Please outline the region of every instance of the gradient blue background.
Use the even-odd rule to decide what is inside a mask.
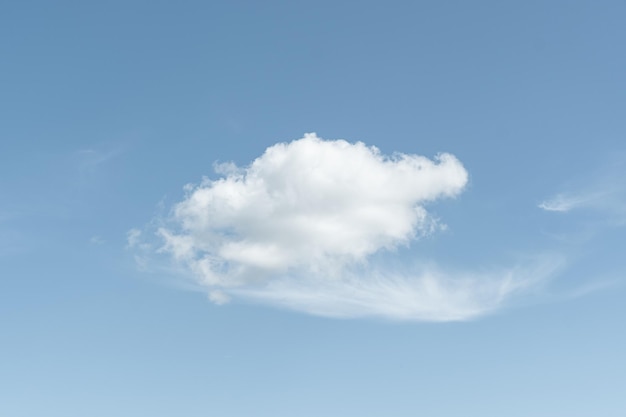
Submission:
[[[594,222],[542,212],[536,205],[564,185],[626,157],[626,3],[622,1],[331,2],[327,1],[203,2],[125,1],[97,2],[4,1],[0,5],[0,415],[13,417],[308,416],[623,416],[626,405],[625,287],[621,284],[580,297],[559,296],[559,289],[624,277],[624,228],[606,230],[583,245],[557,242],[551,235],[593,227]],[[247,164],[275,142],[293,140],[312,130],[327,139],[361,140],[388,153],[396,151],[430,156],[445,150],[459,157],[471,175],[470,186],[458,200],[441,203],[433,209],[451,229],[418,244],[419,253],[445,264],[476,267],[504,263],[515,253],[561,251],[576,257],[546,295],[469,323],[426,324],[324,319],[239,303],[216,307],[202,294],[176,289],[168,279],[139,271],[125,247],[126,231],[143,225],[182,196],[182,186],[211,174],[213,160]]]

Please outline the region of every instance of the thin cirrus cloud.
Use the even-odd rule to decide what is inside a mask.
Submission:
[[[530,267],[516,267],[483,273],[444,271],[435,266],[389,268],[374,260],[376,254],[385,253],[393,255],[395,249],[443,227],[425,208],[437,200],[459,196],[468,182],[468,174],[460,161],[451,154],[441,153],[433,159],[407,154],[383,155],[377,148],[341,140],[324,140],[311,133],[301,139],[271,146],[248,166],[239,167],[231,163],[214,166],[221,178],[186,186],[185,198],[173,206],[171,214],[156,230],[157,254],[164,255],[192,276],[216,304],[226,304],[232,297],[328,317],[372,317],[424,321],[466,320],[500,308],[513,296],[551,275],[558,266],[555,262],[537,262]],[[134,229],[129,232],[129,246],[149,250],[139,231]]]
[[[542,259],[536,259],[531,264],[474,273],[455,271],[444,271],[435,266],[417,267],[402,271],[376,268],[343,271],[345,275],[340,280],[320,280],[315,277],[300,276],[297,281],[290,278],[277,279],[262,287],[233,290],[233,294],[246,297],[261,303],[271,304],[320,316],[344,318],[361,317],[382,317],[391,319],[434,322],[467,320],[487,314],[506,306],[513,296],[526,292],[538,287],[556,273],[564,265],[564,259],[557,256],[547,256]]]
[[[579,180],[570,186],[570,190],[559,193],[539,203],[538,207],[546,211],[566,213],[577,211],[586,211],[600,215],[614,225],[621,225],[626,223],[626,183],[624,179],[626,175],[626,158],[621,158],[615,162],[608,164],[602,172],[588,173],[583,180]]]
[[[620,202],[619,193],[625,191],[612,186],[604,187],[601,186],[594,189],[587,189],[572,193],[560,193],[538,204],[538,207],[546,211],[561,212],[568,212],[577,209],[589,209],[603,211],[609,211],[613,208],[616,209],[623,205],[623,202]]]
[[[567,212],[575,208],[578,208],[586,204],[593,199],[592,196],[578,195],[558,194],[538,204],[538,207],[542,209],[547,211],[560,212]]]

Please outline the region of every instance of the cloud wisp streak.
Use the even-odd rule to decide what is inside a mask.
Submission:
[[[605,186],[599,185],[597,189],[583,189],[577,192],[565,193],[560,193],[540,203],[538,207],[546,211],[561,212],[569,212],[573,210],[586,209],[598,211],[626,213],[625,189],[621,189],[619,186],[613,185]]]
[[[574,209],[587,206],[599,197],[598,195],[572,194],[564,194],[560,193],[540,203],[538,207],[546,211],[561,212],[567,212]]]
[[[186,186],[185,198],[173,207],[171,215],[156,228],[158,254],[170,257],[205,289],[214,303],[224,304],[233,297],[329,317],[380,317],[405,320],[428,321],[467,320],[493,311],[503,306],[512,297],[530,289],[553,274],[559,262],[538,262],[528,267],[502,268],[484,273],[452,272],[431,266],[391,270],[372,260],[375,254],[393,255],[396,249],[440,229],[443,225],[428,212],[427,207],[438,200],[457,197],[467,185],[468,174],[460,161],[450,154],[439,154],[434,159],[401,153],[385,157],[377,148],[341,140],[328,141],[308,133],[303,139],[273,145],[248,166],[239,167],[232,163],[215,165],[215,171],[222,176],[216,180],[205,179],[199,184]],[[140,231],[129,231],[129,246],[145,252],[156,245],[143,242]]]
[[[551,257],[526,265],[474,273],[455,271],[444,271],[432,265],[427,268],[414,268],[409,272],[405,272],[360,268],[344,271],[343,279],[322,281],[308,277],[278,279],[260,288],[234,289],[233,294],[260,302],[320,316],[343,318],[362,317],[379,317],[395,320],[428,321],[434,322],[470,320],[495,311],[506,306],[513,297],[532,291],[551,278],[565,264],[560,257]]]
[[[609,164],[602,173],[588,174],[583,180],[573,185],[573,190],[561,192],[541,202],[538,207],[544,210],[563,213],[583,210],[600,214],[614,223],[621,224],[626,223],[626,181],[626,163],[620,160],[620,163]]]

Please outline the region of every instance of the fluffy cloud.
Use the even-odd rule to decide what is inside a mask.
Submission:
[[[417,155],[397,154],[385,157],[377,148],[341,140],[325,141],[312,133],[299,140],[273,145],[247,167],[238,167],[231,163],[215,165],[215,171],[222,176],[217,180],[204,179],[200,184],[186,186],[186,197],[173,207],[171,216],[157,232],[162,242],[160,252],[168,254],[194,276],[198,283],[207,289],[212,302],[223,304],[233,297],[241,297],[320,315],[344,317],[375,316],[419,320],[458,320],[473,317],[498,307],[506,297],[527,286],[530,281],[523,271],[512,270],[481,277],[464,274],[445,274],[433,268],[410,272],[392,272],[371,263],[372,255],[393,250],[437,229],[439,224],[426,210],[427,205],[439,199],[457,196],[467,184],[468,175],[462,164],[451,154],[439,154],[433,160]],[[134,230],[128,235],[136,246],[140,234]]]

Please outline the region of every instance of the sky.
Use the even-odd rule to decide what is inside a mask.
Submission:
[[[626,405],[626,265],[624,259],[626,220],[626,26],[624,1],[329,2],[115,1],[101,2],[3,2],[0,9],[0,414],[15,417],[311,416],[370,417],[379,416],[622,416]]]

